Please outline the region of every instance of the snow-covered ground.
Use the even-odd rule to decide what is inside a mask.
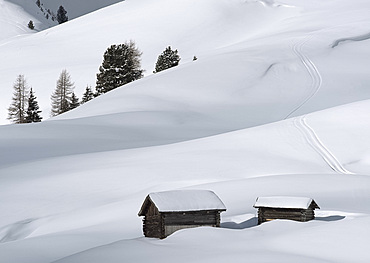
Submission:
[[[145,109],[170,104],[178,108],[179,103],[188,110],[190,103],[195,112],[200,110],[202,114],[217,111],[219,117],[234,123],[234,128],[251,126],[363,99],[370,98],[370,92],[366,85],[369,80],[367,69],[370,63],[367,41],[345,41],[332,48],[338,39],[360,36],[368,33],[368,2],[359,0],[355,6],[344,1],[330,4],[313,1],[308,8],[305,1],[294,1],[285,5],[268,5],[258,1],[201,1],[169,1],[157,2],[141,0],[137,1],[125,1],[44,31],[21,38],[0,43],[0,69],[3,73],[0,82],[2,91],[0,121],[6,123],[7,110],[12,96],[12,86],[18,74],[24,74],[29,84],[34,89],[45,119],[50,115],[50,98],[60,73],[65,68],[75,83],[77,96],[81,97],[87,85],[95,86],[96,76],[104,52],[111,44],[120,43],[133,39],[143,53],[142,64],[148,76],[152,73],[158,55],[169,45],[178,50],[182,59],[177,69],[152,76],[153,80],[145,79],[124,88],[129,94],[135,89],[133,96],[140,101],[140,107]],[[131,102],[110,105],[115,111],[132,111]],[[199,59],[195,62],[191,62],[194,55]],[[296,3],[297,7],[288,6]],[[84,115],[89,114],[86,109]]]
[[[18,5],[13,2],[9,2],[5,0],[0,0],[0,45],[3,45],[5,43],[11,42],[20,37],[25,37],[35,31],[41,29],[45,29],[45,25],[46,21],[41,15],[36,15],[39,9],[35,3],[31,3],[28,0],[28,5],[24,7]],[[28,28],[28,24],[30,20],[32,20],[37,30],[33,31]]]
[[[105,49],[111,44],[133,39],[143,52],[142,64],[146,71],[146,77],[101,96],[72,111],[38,124],[0,125],[0,263],[143,262],[189,262],[370,262],[367,245],[370,240],[370,125],[368,118],[370,110],[370,84],[369,19],[370,2],[363,0],[312,1],[296,0],[269,1],[241,0],[171,1],[127,0],[40,32],[14,31],[11,26],[0,27],[1,117],[4,124],[12,93],[12,84],[18,74],[23,74],[34,89],[46,119],[49,113],[50,97],[61,69],[68,69],[76,86],[76,92],[82,94],[87,84],[92,86]],[[228,210],[222,213],[221,228],[201,228],[181,230],[163,240],[143,238],[141,219],[136,215],[148,193],[176,189],[204,189],[216,192]],[[253,206],[258,196],[297,196],[313,198],[322,209],[316,211],[317,219],[305,223],[277,220],[257,226],[256,210]],[[158,54],[168,45],[179,50],[182,59],[178,67],[151,75]],[[29,20],[27,7],[16,19],[14,12],[20,12],[19,6],[0,0],[0,12],[6,11],[12,26]],[[99,8],[87,3],[78,5],[80,15]],[[196,54],[198,61],[191,61]]]
[[[0,41],[19,37],[25,34],[34,33],[48,28],[57,25],[58,23],[56,19],[57,10],[62,5],[67,12],[67,15],[70,21],[81,16],[121,1],[123,0],[96,0],[92,1],[88,0],[81,0],[77,1],[69,0],[40,0],[40,7],[38,7],[35,0],[0,0],[0,20],[1,24],[0,31]],[[31,19],[34,23],[35,27],[34,31],[30,30],[27,25]]]

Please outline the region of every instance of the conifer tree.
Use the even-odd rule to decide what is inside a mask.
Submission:
[[[78,97],[76,96],[74,92],[72,92],[70,105],[69,106],[69,110],[71,110],[78,107],[80,104]]]
[[[30,28],[32,30],[35,28],[32,20],[30,20],[28,24],[28,28]]]
[[[156,73],[164,70],[178,65],[181,59],[179,55],[177,50],[172,50],[170,46],[168,46],[158,57],[155,67],[155,71],[152,73]]]
[[[17,79],[13,85],[14,92],[13,93],[12,103],[8,109],[8,117],[7,119],[13,122],[18,124],[21,123],[25,123],[25,110],[27,106],[27,103],[28,89],[26,81],[24,75],[18,75]]]
[[[132,41],[117,45],[112,45],[105,51],[104,55],[103,62],[99,69],[99,73],[97,74],[96,91],[98,95],[105,93],[118,87],[133,81],[139,79],[143,76],[143,71],[141,68],[141,62],[140,58],[142,54],[135,45],[136,44]]]
[[[31,88],[28,100],[28,109],[27,109],[25,121],[26,123],[41,122],[42,118],[40,115],[41,111],[40,109],[39,111],[39,107],[38,103],[36,99],[38,97],[34,96],[34,94],[32,88]]]
[[[84,92],[82,97],[81,104],[85,103],[93,99],[94,97],[94,93],[92,91],[91,87],[87,86],[85,92]]]
[[[60,6],[57,11],[57,20],[59,24],[61,24],[68,21],[67,11],[65,10],[63,6]]]
[[[70,74],[65,70],[63,70],[60,75],[59,79],[57,80],[57,84],[55,89],[51,97],[52,103],[51,116],[55,116],[65,112],[69,110],[70,109],[72,93],[73,93],[74,85],[72,81],[71,80]]]

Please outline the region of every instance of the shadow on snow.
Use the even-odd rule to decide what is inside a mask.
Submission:
[[[220,224],[221,228],[234,229],[244,229],[253,227],[258,225],[258,218],[256,217],[254,217],[252,218],[240,223],[230,222],[225,222]]]
[[[221,223],[220,227],[222,228],[231,229],[245,229],[257,226],[258,224],[258,218],[256,217],[254,217],[240,223],[231,222],[227,222]],[[319,217],[315,217],[314,221],[315,220],[320,221],[324,221],[329,222],[342,220],[346,217],[345,216],[335,215],[331,215],[333,216]]]

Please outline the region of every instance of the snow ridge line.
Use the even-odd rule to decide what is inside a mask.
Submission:
[[[321,87],[322,83],[322,78],[317,68],[313,62],[302,52],[302,48],[312,37],[312,35],[309,35],[302,40],[294,44],[292,48],[293,51],[300,60],[301,62],[304,66],[309,74],[312,81],[311,84],[311,90],[313,90],[313,92],[285,117],[285,119],[289,118],[292,114],[298,110],[306,103],[318,92]]]
[[[353,37],[341,38],[336,40],[336,42],[335,40],[331,46],[331,48],[335,48],[336,47],[341,43],[347,41],[362,41],[370,39],[370,33],[368,33],[366,34]]]
[[[298,117],[294,119],[294,124],[301,132],[304,136],[309,145],[318,153],[331,168],[333,170],[337,173],[342,174],[353,174],[353,173],[346,170],[338,160],[320,140],[319,138],[313,129],[307,124],[306,120],[306,116],[304,115],[305,116]]]

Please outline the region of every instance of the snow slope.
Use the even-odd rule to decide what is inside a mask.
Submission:
[[[62,258],[61,262],[101,262],[101,255],[109,262],[117,262],[125,258],[144,261],[154,256],[162,258],[164,250],[171,254],[183,249],[180,255],[190,254],[183,260],[198,258],[203,261],[215,244],[224,256],[238,255],[231,258],[237,261],[248,254],[251,260],[259,262],[273,258],[278,262],[288,259],[292,261],[307,256],[306,262],[347,262],[351,257],[354,262],[365,262],[370,259],[366,253],[360,253],[366,241],[369,222],[370,179],[368,175],[370,142],[367,135],[370,125],[362,121],[370,107],[370,100],[308,115],[306,120],[318,134],[324,145],[332,151],[346,168],[357,174],[353,175],[336,173],[306,141],[299,129],[294,125],[295,119],[192,141],[154,147],[80,154],[76,155],[66,152],[64,156],[27,161],[11,165],[2,164],[0,171],[0,195],[1,199],[0,210],[5,211],[7,216],[0,219],[2,242],[0,248],[3,259],[14,262],[50,262]],[[221,198],[228,210],[222,216],[223,229],[203,229],[178,232],[164,241],[141,238],[141,220],[137,217],[137,213],[146,195],[154,191],[183,188],[212,190]],[[255,210],[253,206],[256,197],[267,195],[307,196],[314,198],[321,208],[316,221],[301,225],[293,222],[273,222],[259,226],[255,225]],[[305,251],[306,246],[318,247],[323,252],[319,255]],[[95,143],[100,146],[111,133],[107,129]],[[199,243],[199,252],[191,254],[194,240],[204,240]],[[65,126],[58,121],[49,121],[55,131]],[[14,136],[12,143],[26,149],[32,149],[24,145]],[[85,148],[77,137],[69,139],[78,147]],[[317,243],[316,237],[326,233],[324,239]],[[41,124],[34,125],[41,133],[44,128]],[[346,253],[341,252],[342,246],[350,246]],[[358,151],[349,151],[349,144]],[[257,244],[245,247],[244,242]],[[214,255],[215,261],[225,258]],[[8,126],[15,130],[18,126]],[[331,247],[333,243],[342,245]],[[15,251],[28,251],[21,254]],[[341,116],[339,122],[336,116]],[[300,243],[303,236],[305,241]]]
[[[36,1],[22,0],[0,0],[0,17],[1,21],[0,36],[0,41],[26,34],[33,33],[49,28],[58,24],[57,20],[52,20],[52,14],[56,15],[58,8],[62,5],[66,9],[69,20],[76,18],[99,9],[116,3],[123,0],[102,0],[94,1],[82,0],[78,1],[62,0],[40,0],[41,8],[36,5]],[[30,20],[34,21],[35,31],[29,30],[27,26]],[[51,12],[47,18],[48,10]]]
[[[194,104],[194,108],[207,106],[212,111],[230,120],[236,117],[234,129],[257,125],[330,107],[369,98],[370,94],[366,83],[370,80],[366,71],[369,61],[366,41],[346,42],[332,48],[332,44],[345,37],[353,37],[367,33],[367,2],[359,0],[356,5],[347,6],[345,1],[330,5],[311,1],[308,8],[303,0],[286,5],[268,5],[258,1],[205,1],[200,4],[193,1],[172,1],[154,2],[141,0],[137,1],[125,1],[77,19],[16,41],[11,41],[1,46],[0,54],[3,59],[0,64],[0,68],[4,75],[0,82],[3,92],[1,118],[6,124],[6,109],[10,103],[13,82],[18,74],[24,74],[36,93],[45,118],[50,114],[50,96],[54,89],[56,81],[62,69],[68,69],[75,84],[77,94],[80,98],[87,84],[94,86],[96,74],[102,61],[102,56],[107,47],[115,43],[122,43],[130,39],[135,40],[139,48],[143,51],[142,64],[148,76],[152,72],[158,55],[169,45],[179,50],[182,60],[175,73],[163,72],[149,80],[133,83],[131,89],[144,90],[144,94],[159,98],[159,105],[164,100],[173,105],[178,103],[176,93],[184,94],[184,104]],[[128,111],[126,103],[117,102],[109,107],[123,111]],[[140,104],[145,108],[155,109],[158,105],[151,106],[152,100],[146,102],[141,100]],[[193,99],[195,90],[199,95],[199,104]],[[353,70],[347,71],[346,63],[352,65]],[[195,63],[191,61],[194,55],[199,58]],[[164,94],[157,93],[159,85]],[[214,95],[208,96],[211,89]],[[262,104],[258,102],[267,97]],[[255,113],[245,118],[251,112]]]
[[[298,258],[313,262],[365,262],[369,259],[367,254],[361,251],[367,239],[369,221],[370,181],[369,176],[336,174],[306,142],[304,137],[294,125],[294,119],[282,122],[198,140],[156,147],[75,155],[68,154],[57,158],[46,158],[9,166],[3,165],[1,169],[1,211],[6,211],[7,216],[1,218],[2,242],[0,248],[4,260],[15,262],[50,262],[62,258],[61,262],[99,262],[105,258],[107,262],[118,262],[125,258],[144,261],[154,256],[162,258],[165,252],[174,253],[180,249],[187,257],[179,257],[185,260],[197,258],[202,261],[210,255],[206,252],[217,247],[221,254],[210,256],[216,260],[228,258],[238,261],[247,256],[256,263],[273,258],[278,262],[288,259],[292,262]],[[141,236],[141,220],[137,217],[137,213],[146,195],[151,191],[175,189],[188,186],[192,189],[209,189],[218,194],[228,209],[222,218],[223,229],[200,229],[178,232],[164,241],[136,238]],[[346,169],[368,175],[370,142],[366,134],[370,129],[369,124],[362,121],[370,107],[370,102],[366,101],[306,116],[308,122],[318,133],[323,142],[341,161]],[[301,225],[293,222],[276,222],[255,226],[255,210],[253,206],[256,197],[265,195],[312,196],[321,208],[316,221]],[[199,252],[191,252],[194,248],[194,239],[199,240]],[[356,154],[347,150],[349,144],[357,148]],[[306,246],[317,248],[314,254],[307,252]],[[324,232],[326,237],[317,243],[316,238]],[[59,128],[59,121],[47,122],[52,124]],[[69,139],[78,145],[80,139]],[[100,139],[96,144],[104,144],[104,139]],[[342,247],[347,247],[346,253],[342,252]],[[244,242],[256,244],[246,246]]]
[[[22,7],[12,2],[9,2],[5,0],[0,0],[0,21],[1,25],[0,30],[0,45],[8,42],[18,38],[23,35],[25,37],[29,34],[37,31],[33,31],[28,28],[28,24],[31,19],[34,23],[36,29],[45,29],[44,23],[47,23],[43,16],[37,15],[37,13],[39,10],[35,3],[30,3],[30,1],[27,1],[28,4]]]
[[[104,50],[111,43],[134,39],[143,52],[143,66],[147,70],[145,78],[105,94],[68,113],[38,124],[0,125],[0,262],[24,263],[119,262],[146,262],[155,259],[162,262],[233,262],[370,262],[367,246],[370,232],[370,124],[367,120],[370,110],[368,65],[369,59],[367,32],[369,3],[363,0],[349,1],[277,1],[231,0],[203,1],[195,6],[195,1],[171,1],[128,0],[35,34],[27,35],[0,44],[1,90],[11,98],[11,84],[21,70],[35,90],[44,111],[60,71],[66,67],[80,91],[88,84],[92,84]],[[175,189],[211,190],[219,196],[228,210],[222,214],[221,228],[198,228],[179,231],[164,240],[149,239],[142,236],[142,223],[137,214],[148,193]],[[257,226],[256,209],[252,207],[258,196],[297,196],[313,198],[321,208],[316,213],[316,220],[305,223],[278,220]],[[169,44],[178,49],[183,59],[180,66],[157,74],[151,74],[157,55]],[[0,100],[3,108],[8,106],[3,95]],[[199,59],[193,63],[192,56],[197,55]]]
[[[74,19],[102,8],[124,1],[125,0],[93,0],[95,1],[87,0],[81,0],[77,1],[69,0],[41,0],[41,2],[45,8],[53,10],[56,15],[58,8],[62,5],[65,9],[67,11],[67,15],[70,20]],[[18,1],[20,4],[26,2],[26,0],[10,0],[13,1]]]

